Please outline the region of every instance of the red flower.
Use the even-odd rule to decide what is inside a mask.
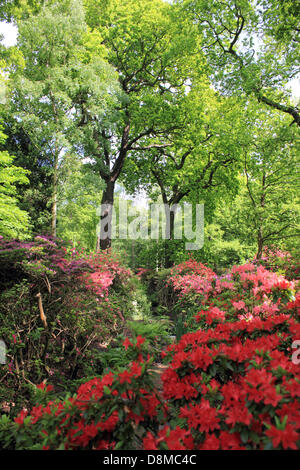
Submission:
[[[102,385],[105,386],[111,386],[114,380],[114,376],[112,372],[107,373],[109,374],[104,375],[101,381]]]
[[[123,372],[118,374],[120,380],[120,384],[127,383],[125,382],[130,383],[131,383],[131,379],[132,375],[126,370]]]
[[[34,424],[43,416],[43,412],[42,405],[41,405],[34,407],[31,411],[31,424]]]
[[[133,345],[127,337],[126,338],[123,343],[123,346],[125,346],[125,350],[127,350],[129,346],[132,347]]]
[[[164,441],[167,445],[169,450],[185,450],[186,448],[181,441],[185,439],[187,435],[187,431],[177,426],[174,430],[169,430],[168,426],[162,430],[159,434],[160,439],[158,440],[164,440]]]
[[[283,290],[289,289],[290,285],[291,284],[287,281],[285,280],[281,280],[283,281],[280,281],[273,285],[274,290],[275,289],[277,288]]]
[[[245,406],[244,405],[240,405],[240,406],[235,405],[227,411],[226,423],[233,426],[237,423],[242,423],[248,425],[251,423],[252,417]]]
[[[142,368],[140,364],[136,362],[133,362],[131,368],[130,372],[132,373],[130,374],[136,377],[139,377],[141,374]]]
[[[22,409],[19,415],[14,419],[15,423],[16,423],[20,426],[23,425],[25,417],[28,415],[28,411],[26,409]]]
[[[97,442],[95,450],[113,450],[115,446],[115,442],[112,442],[104,440],[101,440]]]
[[[272,439],[273,448],[277,448],[281,442],[283,448],[286,449],[291,448],[289,449],[299,450],[296,444],[299,439],[299,435],[293,428],[290,424],[287,424],[284,430],[277,429],[275,426],[271,426],[271,427],[265,434]]]
[[[198,450],[219,450],[220,446],[220,442],[218,438],[213,434],[209,435],[207,435],[206,439],[203,444],[202,443]]]
[[[138,335],[136,339],[136,346],[139,347],[145,342],[145,338],[141,337],[143,336]]]
[[[47,388],[45,382],[42,382],[36,386],[38,389],[45,390],[47,392],[53,391],[53,387],[52,385],[48,385]]]
[[[96,427],[101,429],[101,431],[108,431],[110,432],[114,430],[119,420],[118,412],[116,409],[106,421],[98,423],[95,425]],[[104,416],[103,414],[102,419]]]
[[[231,433],[225,431],[221,431],[219,438],[220,438],[221,445],[221,449],[226,450],[238,450],[242,449],[240,437],[238,433],[230,434]]]
[[[152,434],[148,431],[147,435],[146,436],[143,440],[144,451],[145,450],[158,450],[157,443],[156,445],[156,440]]]
[[[188,423],[189,427],[196,429],[199,428],[201,432],[205,431],[207,432],[211,430],[218,429],[220,428],[219,423],[219,419],[215,408],[211,408],[208,400],[202,399],[200,403],[190,408],[181,408],[180,417],[187,418]]]

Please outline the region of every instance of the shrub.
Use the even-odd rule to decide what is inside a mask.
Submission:
[[[289,252],[280,250],[280,249],[273,247],[269,247],[265,249],[261,260],[255,260],[253,261],[264,266],[268,269],[282,274],[285,278],[289,280],[296,279],[300,279],[300,268],[299,257],[293,256]]]
[[[188,331],[177,344],[169,346],[163,355],[170,365],[163,375],[163,395],[168,404],[168,422],[157,435],[149,432],[144,440],[144,449],[162,449],[300,449],[300,388],[299,365],[292,361],[292,342],[300,337],[298,283],[285,280],[282,276],[267,270],[262,266],[248,265],[236,266],[226,275],[203,280],[202,272],[195,274],[192,285],[184,272],[170,282],[181,291],[181,296],[198,303],[198,313],[190,317],[186,326]]]
[[[268,270],[264,267],[249,263],[242,266],[235,266],[223,276],[217,276],[200,266],[194,276],[192,284],[188,281],[186,290],[186,270],[179,267],[174,285],[172,277],[168,280],[188,303],[193,299],[195,312],[185,323],[186,332],[177,343],[168,346],[161,354],[168,365],[162,376],[163,388],[161,397],[153,386],[150,366],[153,360],[142,352],[147,350],[145,339],[138,335],[135,340],[128,338],[123,341],[129,365],[117,371],[112,371],[81,384],[75,395],[59,400],[38,404],[29,411],[23,410],[13,422],[5,416],[0,423],[0,444],[5,448],[28,449],[138,449],[142,440],[144,450],[213,450],[244,449],[251,450],[274,449],[300,449],[300,384],[298,352],[294,355],[293,342],[300,339],[299,306],[299,282],[286,280],[282,275]]]
[[[248,321],[244,319],[229,323],[222,317],[215,326],[210,325],[205,331],[200,330],[184,335],[178,344],[169,347],[170,365],[162,377],[164,385],[164,397],[168,403],[169,424],[156,437],[149,433],[144,442],[145,449],[278,449],[300,449],[300,412],[300,391],[299,366],[291,361],[291,345],[295,337],[300,337],[300,325],[287,314],[275,315],[263,320],[259,318]],[[172,447],[169,447],[169,440],[172,433]]]
[[[0,443],[4,449],[12,448],[18,450],[34,449],[73,450],[78,449],[113,450],[133,448],[146,433],[146,428],[157,431],[157,415],[163,412],[163,406],[153,387],[148,370],[152,360],[143,358],[141,349],[143,338],[138,338],[134,343],[124,342],[126,349],[130,348],[132,356],[136,358],[127,365],[125,369],[116,373],[110,372],[101,377],[96,377],[80,386],[74,396],[66,396],[63,400],[49,401],[45,406],[38,404],[29,411],[24,408],[14,422],[5,417],[0,421]]]
[[[0,240],[0,261],[1,265],[0,286],[0,337],[5,341],[7,348],[7,365],[1,368],[1,379],[0,400],[9,394],[11,402],[16,402],[21,395],[23,400],[29,397],[25,385],[39,383],[46,378],[63,386],[64,380],[72,380],[79,376],[88,376],[92,373],[102,373],[101,364],[97,359],[97,352],[101,345],[122,330],[130,299],[130,294],[127,287],[130,274],[110,252],[98,253],[93,256],[73,250],[71,246],[59,240],[38,236],[34,241],[26,242]]]

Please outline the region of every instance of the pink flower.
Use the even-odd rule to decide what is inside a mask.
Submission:
[[[242,301],[236,302],[232,301],[232,304],[235,309],[240,310],[245,308],[245,303]]]

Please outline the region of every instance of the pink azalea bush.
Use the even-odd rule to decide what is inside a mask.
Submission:
[[[276,272],[281,272],[287,280],[300,279],[300,262],[299,257],[293,256],[288,251],[284,251],[279,249],[275,247],[266,247],[260,260],[253,259],[254,264],[255,263],[261,264],[269,270]]]

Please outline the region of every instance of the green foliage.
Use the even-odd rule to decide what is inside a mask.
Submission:
[[[149,369],[152,360],[146,362],[141,358],[128,364],[126,369],[121,372],[110,373],[100,378],[95,378],[82,384],[74,395],[67,394],[60,400],[51,401],[45,406],[40,404],[32,408],[32,416],[27,416],[27,412],[23,410],[13,423],[5,416],[0,419],[0,438],[1,448],[20,450],[45,450],[54,449],[58,450],[91,449],[103,450],[112,449],[119,450],[133,448],[137,445],[149,426],[153,429],[157,429],[156,415],[162,408],[162,404],[153,390],[152,378]]]
[[[213,82],[227,94],[245,95],[256,100],[265,106],[288,115],[290,122],[300,125],[299,109],[291,99],[289,90],[285,86],[299,72],[299,42],[297,38],[299,31],[299,7],[296,2],[290,2],[267,0],[260,0],[256,2],[249,0],[230,1],[225,2],[217,0],[178,0],[181,14],[186,14],[196,24],[205,45],[205,55],[210,68]]]
[[[18,197],[17,185],[28,184],[28,172],[22,168],[13,165],[14,157],[10,156],[7,151],[0,151],[0,235],[3,237],[18,237],[23,238],[29,235],[29,221],[28,214],[24,211],[20,209]],[[0,126],[0,144],[4,144],[6,136],[3,133]]]
[[[145,354],[151,354],[154,360],[160,361],[160,352],[164,347],[172,342],[173,324],[169,317],[160,316],[156,317],[146,315],[143,320],[132,320],[128,319],[126,323],[125,329],[127,336],[121,335],[114,338],[100,353],[97,358],[101,371],[106,371],[116,370],[127,365],[132,359],[132,349],[130,346],[124,353],[124,348],[121,346],[126,338],[134,344],[138,338],[144,338],[144,342],[141,349]],[[96,364],[96,359],[94,355],[93,362],[94,371]]]
[[[281,317],[294,317],[290,325],[296,335],[299,300],[294,279],[299,275],[299,161],[298,146],[299,107],[287,86],[299,73],[299,4],[292,0],[123,0],[4,0],[0,6],[0,19],[17,22],[19,33],[17,47],[7,48],[0,45],[0,317],[0,338],[6,341],[8,362],[0,369],[0,447],[7,449],[134,449],[144,436],[150,448],[193,448],[193,438],[199,447],[214,437],[210,429],[206,435],[187,424],[182,406],[197,374],[193,361],[202,361],[205,348],[208,361],[195,388],[199,403],[201,392],[211,413],[223,414],[225,401],[218,387],[233,381],[234,388],[263,364],[270,366],[268,352],[252,351],[253,341],[263,339],[265,326],[274,336],[274,360],[291,345],[285,318],[274,316],[280,306]],[[112,240],[113,251],[96,251],[100,202],[110,202],[120,212],[122,199],[141,191],[152,201],[168,205],[205,204],[205,235],[203,248],[190,254],[185,249],[186,239],[156,240]],[[215,431],[221,447],[239,435],[244,446],[273,448],[270,439],[249,428],[241,423],[227,425],[225,413]],[[172,392],[167,411],[153,387],[149,367],[166,345],[168,357],[176,353],[180,365],[169,369],[164,388]],[[248,408],[256,419],[285,432],[286,416],[277,417],[269,402],[263,409],[257,401]],[[26,242],[31,233],[51,233],[63,240],[41,236]],[[245,343],[251,353],[247,364],[235,357],[245,352]],[[251,315],[257,315],[262,329],[256,328]],[[13,422],[5,414],[13,418],[23,408],[29,408]],[[163,269],[180,262],[180,270]],[[204,267],[208,278],[199,274],[198,266]],[[280,383],[283,371],[277,370],[276,382]],[[56,390],[47,390],[46,381],[53,383]],[[232,406],[232,394],[228,393],[228,405]],[[227,339],[216,335],[228,331]],[[226,269],[247,262],[245,267]],[[172,346],[173,333],[179,343]],[[246,321],[237,319],[244,311]],[[282,395],[296,392],[283,389]],[[208,413],[201,425],[207,426]],[[206,262],[214,273],[200,263]]]
[[[79,160],[71,156],[65,156],[64,164],[61,168],[61,184],[58,195],[58,225],[57,230],[58,236],[71,241],[75,248],[77,244],[91,251],[95,250],[96,244],[96,230],[99,220],[97,214],[97,210],[101,203],[103,184],[98,176],[88,171]]]
[[[131,291],[132,305],[131,316],[133,320],[142,320],[147,321],[147,319],[151,318],[152,311],[151,310],[151,303],[148,297],[147,290],[147,286],[142,282],[138,276],[133,276],[131,280],[131,285],[132,287]]]
[[[191,260],[172,269],[171,284],[198,309],[185,327],[189,334],[182,336],[176,344],[170,345],[162,353],[169,364],[158,383],[154,381],[153,358],[149,358],[149,342],[139,335],[134,339],[118,337],[115,350],[107,350],[107,370],[100,376],[78,381],[71,383],[70,392],[54,399],[51,387],[42,382],[30,391],[36,401],[30,410],[24,408],[13,421],[5,416],[0,419],[0,443],[2,448],[18,450],[92,450],[128,450],[141,448],[143,442],[144,449],[178,450],[211,449],[233,449],[298,448],[300,444],[297,419],[298,397],[294,394],[298,384],[297,366],[289,360],[294,332],[299,330],[298,316],[299,296],[297,283],[253,264],[235,267],[225,276],[219,277],[203,264]],[[199,296],[192,299],[188,288],[188,279],[196,281],[189,287]],[[157,387],[163,385],[163,401]],[[283,430],[286,440],[277,441]],[[125,349],[122,362],[120,341]],[[263,424],[259,421],[263,412]]]
[[[110,180],[112,203],[117,179],[122,179],[128,192],[134,193],[142,187],[154,202],[160,199],[169,206],[182,200],[196,203],[205,202],[206,245],[198,256],[215,266],[243,261],[252,255],[260,226],[270,242],[295,241],[291,226],[297,227],[297,204],[290,185],[283,199],[271,196],[262,212],[244,192],[245,182],[241,180],[245,157],[251,183],[247,185],[258,200],[261,195],[258,175],[261,167],[254,152],[263,154],[271,188],[279,165],[291,168],[297,164],[296,152],[289,145],[298,138],[288,118],[278,118],[278,111],[293,115],[297,121],[297,108],[292,106],[283,86],[295,72],[297,44],[293,39],[297,29],[297,8],[290,2],[280,2],[278,9],[272,0],[259,0],[257,10],[250,0],[223,2],[207,0],[167,2],[145,0],[120,2],[116,0],[73,2],[41,2],[28,0],[4,5],[2,10],[12,13],[19,25],[18,47],[5,53],[4,67],[10,74],[9,89],[13,98],[11,109],[4,119],[9,137],[6,147],[9,153],[16,156],[16,164],[31,171],[30,186],[19,189],[22,199],[21,208],[29,213],[34,231],[49,231],[50,211],[55,219],[58,206],[58,235],[92,249],[96,246],[94,228],[97,217],[94,210],[101,197],[108,198],[105,189]],[[144,266],[152,269],[185,259],[184,242],[173,240],[169,243],[137,241],[126,247],[133,267]],[[222,211],[228,211],[221,200],[230,206],[232,214],[227,224]],[[254,41],[259,24],[264,34],[259,43]],[[78,162],[86,156],[85,171]],[[272,225],[276,226],[275,235],[269,237]],[[55,233],[56,219],[52,221],[52,233]],[[265,104],[269,105],[269,113],[264,111]],[[278,181],[276,195],[281,185]],[[277,135],[273,140],[272,129]]]
[[[97,48],[97,56],[91,57],[93,35],[86,26],[81,2],[73,1],[66,1],[52,4],[45,4],[39,13],[19,21],[18,49],[23,54],[24,60],[23,66],[9,66],[11,98],[10,114],[18,123],[18,127],[30,144],[28,153],[33,160],[36,172],[32,177],[41,177],[42,172],[39,166],[35,164],[38,159],[43,168],[49,168],[48,175],[51,179],[51,191],[47,201],[52,213],[52,235],[56,235],[56,226],[58,195],[58,185],[63,183],[62,167],[65,155],[72,153],[81,154],[82,144],[81,127],[81,107],[89,96],[88,106],[91,111],[103,116],[108,104],[112,100],[111,93],[116,86],[113,70],[103,61],[104,48]],[[24,148],[22,153],[27,153]]]
[[[5,19],[3,20],[10,21],[15,20],[26,17],[30,15],[35,14],[40,10],[43,4],[47,1],[50,5],[55,0],[2,0],[0,8],[0,20]]]
[[[158,351],[162,347],[164,343],[170,341],[169,338],[172,331],[172,323],[169,317],[164,316],[160,315],[159,318],[150,318],[145,321],[128,321],[127,324],[129,328],[133,333],[135,337],[140,336],[144,337],[149,342],[151,346],[156,348]]]
[[[39,151],[35,147],[29,137],[24,131],[21,124],[14,121],[14,119],[6,113],[4,121],[5,123],[5,132],[7,136],[5,143],[5,148],[10,154],[15,156],[15,165],[23,168],[29,172],[28,184],[17,187],[20,201],[20,208],[28,213],[33,233],[49,233],[51,222],[51,212],[52,184],[52,172],[50,162],[41,155]]]

